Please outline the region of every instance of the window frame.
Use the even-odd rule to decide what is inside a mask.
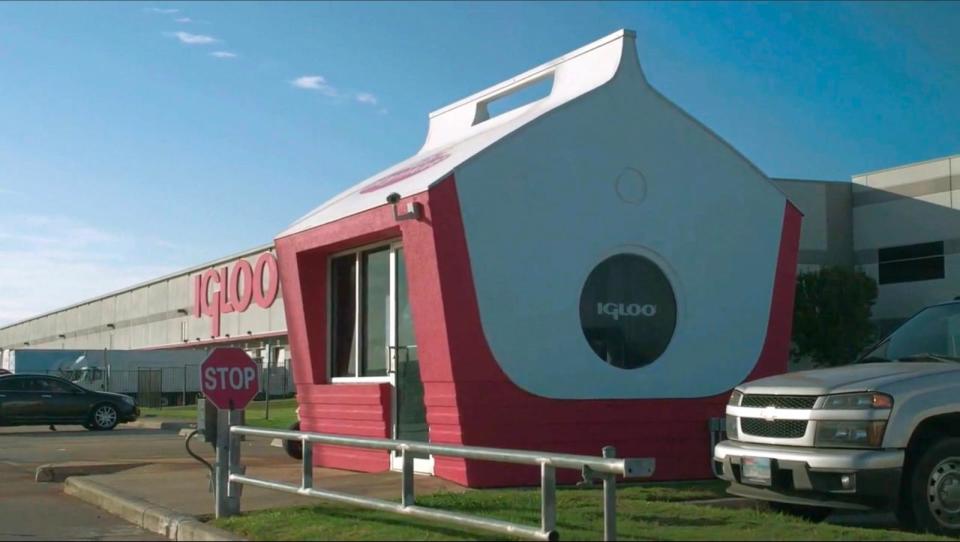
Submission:
[[[946,251],[945,242],[941,240],[878,248],[877,253],[877,282],[878,286],[937,280],[944,280],[946,276]],[[905,279],[888,277],[884,280],[882,269],[886,266],[895,266],[914,263],[919,264],[932,263],[939,259],[939,276],[935,276],[923,278],[912,278]],[[938,248],[935,252],[918,256],[903,256],[902,252],[908,252],[912,249],[917,251],[917,247],[926,247],[928,246]],[[882,259],[882,254],[892,252],[901,252],[898,257],[887,259]],[[887,270],[887,274],[892,272]]]
[[[15,389],[3,389],[0,386],[0,393],[21,393],[25,391],[22,388],[22,383],[25,379],[27,375],[16,375],[13,374],[9,375],[5,375],[6,378],[0,379],[0,383],[21,383],[19,388]]]
[[[402,247],[401,239],[396,238],[388,240],[376,242],[329,254],[327,258],[326,303],[327,326],[326,356],[327,380],[332,384],[357,384],[394,383],[394,376],[388,359],[387,374],[382,376],[364,376],[360,374],[363,369],[361,326],[365,311],[362,298],[363,276],[362,255],[367,252],[386,248],[390,253],[390,294],[392,299],[395,292],[395,264],[394,255],[397,247]],[[347,255],[354,255],[354,333],[353,338],[356,355],[355,374],[348,376],[334,376],[335,365],[333,357],[334,353],[333,260]],[[393,310],[386,316],[390,324],[390,332],[387,338],[388,346],[394,342],[395,327]],[[391,299],[390,306],[394,306],[395,300]]]

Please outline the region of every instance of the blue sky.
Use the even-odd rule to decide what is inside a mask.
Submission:
[[[960,152],[960,52],[954,33],[960,26],[960,4],[942,3],[501,3],[491,4],[129,2],[0,3],[0,258],[0,325],[265,242],[295,219],[348,186],[415,152],[423,142],[429,112],[625,26],[637,31],[639,58],[651,83],[738,148],[770,176],[846,180],[854,173]]]

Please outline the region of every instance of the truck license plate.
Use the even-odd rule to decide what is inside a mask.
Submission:
[[[771,460],[768,458],[744,457],[741,463],[742,470],[741,477],[743,483],[757,485],[770,486],[772,481],[771,470]]]

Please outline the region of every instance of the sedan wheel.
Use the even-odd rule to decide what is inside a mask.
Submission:
[[[116,408],[108,404],[104,404],[96,407],[92,417],[92,424],[95,430],[111,430],[118,424],[118,414]]]

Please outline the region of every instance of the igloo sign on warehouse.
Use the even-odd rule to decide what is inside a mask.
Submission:
[[[250,306],[252,302],[264,309],[269,308],[277,298],[279,289],[279,278],[276,258],[271,252],[261,253],[254,264],[242,258],[229,266],[224,266],[218,269],[209,269],[193,277],[193,317],[198,318],[205,316],[211,317],[211,336],[220,336],[220,318],[222,314],[234,312],[245,312]],[[212,284],[220,285],[214,290]]]

